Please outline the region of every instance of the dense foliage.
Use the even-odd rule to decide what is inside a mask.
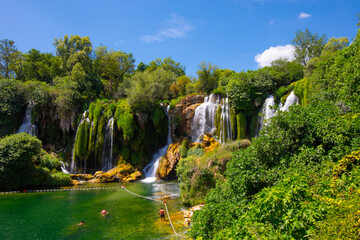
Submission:
[[[45,186],[55,186],[70,184],[70,176],[57,171],[60,167],[60,163],[58,159],[41,150],[41,141],[25,133],[19,133],[21,134],[16,134],[0,139],[0,190],[10,190],[22,188]]]
[[[359,167],[360,120],[359,109],[359,93],[358,89],[360,37],[360,33],[348,48],[345,41],[333,39],[322,52],[311,55],[315,50],[303,56],[307,77],[293,84],[295,92],[299,94],[303,105],[294,106],[287,112],[281,112],[271,120],[271,123],[264,128],[259,137],[255,138],[249,148],[236,151],[225,172],[226,181],[218,181],[216,187],[206,196],[206,204],[202,211],[196,212],[193,218],[194,223],[190,233],[194,238],[215,239],[357,239],[359,232],[359,206],[355,203],[360,197],[358,190],[360,182],[358,177]],[[315,41],[322,41],[314,36]],[[314,57],[310,61],[309,56]]]

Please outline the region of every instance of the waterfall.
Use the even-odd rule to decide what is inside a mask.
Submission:
[[[65,166],[64,162],[60,161],[61,167],[62,172],[68,174],[69,174],[69,171],[66,170],[66,164]]]
[[[227,139],[232,139],[231,116],[230,118],[230,107],[228,103],[228,98],[226,97],[222,102],[221,107],[220,124],[221,122],[220,137],[220,141],[221,143],[225,143]]]
[[[32,110],[34,106],[34,102],[33,101],[29,101],[29,103],[27,107],[25,115],[23,119],[23,123],[22,124],[17,132],[18,133],[25,132],[33,136],[37,136],[37,127],[36,125],[31,123],[31,116]]]
[[[113,148],[113,135],[114,121],[114,117],[110,118],[107,124],[105,131],[105,135],[103,147],[102,156],[102,171],[106,171],[110,170],[113,166],[112,160]]]
[[[260,111],[261,114],[259,115],[258,120],[256,132],[255,136],[258,136],[262,128],[269,123],[269,120],[270,119],[277,114],[277,111],[284,111],[288,111],[288,110],[290,106],[295,104],[299,104],[299,102],[298,97],[294,94],[293,90],[286,99],[286,100],[283,106],[281,102],[279,104],[279,108],[276,112],[276,110],[270,107],[275,105],[274,97],[271,95],[266,99]],[[264,120],[267,120],[266,122],[264,124]]]
[[[78,125],[77,130],[75,135],[74,146],[73,144],[72,155],[72,159],[71,163],[70,172],[71,173],[75,174],[76,172],[76,166],[74,153],[75,149],[75,143],[77,138],[79,127],[85,120],[88,121],[90,121],[88,117],[88,110],[87,110],[83,113],[80,123]],[[84,164],[85,170],[86,168],[86,161],[83,162],[85,162]]]
[[[142,181],[145,182],[154,182],[156,179],[156,173],[161,157],[166,153],[169,146],[172,142],[171,135],[170,120],[168,115],[168,111],[170,107],[170,104],[165,111],[167,118],[168,116],[168,129],[167,140],[166,145],[161,148],[156,152],[153,155],[150,163],[145,167],[143,171],[144,171],[146,178]]]
[[[264,120],[268,120],[274,116],[275,116],[276,112],[277,111],[273,108],[271,107],[275,106],[275,101],[273,96],[271,94],[265,101],[260,111],[261,114],[258,117],[257,127],[256,131],[256,135],[257,137],[259,133],[263,126],[268,124],[270,122],[268,121],[264,122]]]
[[[213,133],[215,130],[215,121],[216,111],[219,106],[220,102],[220,101],[216,96],[215,94],[211,94],[210,96],[205,97],[204,102],[195,109],[195,112],[192,120],[191,129],[191,138],[193,142],[199,142],[200,140],[200,136],[206,133]]]
[[[281,103],[280,103],[279,107],[280,106],[279,110],[282,111],[288,111],[289,107],[294,104],[298,104],[299,101],[297,96],[295,95],[293,91],[292,91],[287,98],[284,104],[284,105],[283,107]]]
[[[214,94],[212,94],[204,98],[204,102],[196,108],[192,121],[191,128],[191,138],[193,142],[200,142],[200,137],[206,133],[214,133],[216,128],[215,123],[216,113],[219,107],[221,107],[220,121],[219,141],[224,144],[227,139],[232,139],[231,119],[230,114],[230,108],[227,97],[222,99]]]

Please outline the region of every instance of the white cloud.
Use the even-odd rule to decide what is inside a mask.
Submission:
[[[280,58],[286,58],[290,61],[294,60],[294,51],[295,49],[293,45],[289,44],[288,45],[282,46],[271,47],[267,49],[262,53],[255,56],[255,60],[258,64],[259,68],[260,67],[270,66],[272,61],[273,61]]]
[[[148,43],[151,43],[155,41],[163,41],[169,38],[180,38],[185,37],[187,32],[191,31],[194,27],[184,18],[176,14],[172,14],[170,19],[166,22],[167,28],[159,30],[156,34],[152,35],[145,35],[140,37],[140,40],[144,41]]]
[[[298,19],[303,19],[311,17],[311,15],[303,12],[302,11],[299,15]]]

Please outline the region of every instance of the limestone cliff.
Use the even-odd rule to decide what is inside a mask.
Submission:
[[[172,119],[172,135],[173,139],[177,139],[182,136],[188,136],[190,135],[191,127],[191,121],[194,115],[196,107],[197,107],[202,103],[204,102],[205,95],[195,95],[193,96],[188,96],[182,99],[179,104],[176,105],[175,108],[171,109],[169,113]]]

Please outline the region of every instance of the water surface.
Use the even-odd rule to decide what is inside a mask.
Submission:
[[[173,234],[169,221],[163,222],[159,220],[158,211],[164,205],[160,202],[151,201],[131,195],[121,188],[109,189],[82,191],[23,193],[4,195],[0,195],[0,220],[1,224],[0,239],[115,239],[163,239],[170,238]],[[173,196],[173,200],[167,200],[169,211],[171,215],[181,210],[181,205],[176,197],[179,191],[177,183],[166,183],[162,182],[150,183],[137,182],[126,185],[127,189],[141,195],[153,197],[158,197],[164,194]],[[78,188],[102,186],[109,187],[120,186],[120,182],[111,184],[78,186]],[[104,217],[99,214],[102,209],[106,209],[110,213]],[[172,218],[180,232],[185,229],[179,229],[179,217],[177,220]],[[82,220],[86,223],[82,226],[76,225]]]

